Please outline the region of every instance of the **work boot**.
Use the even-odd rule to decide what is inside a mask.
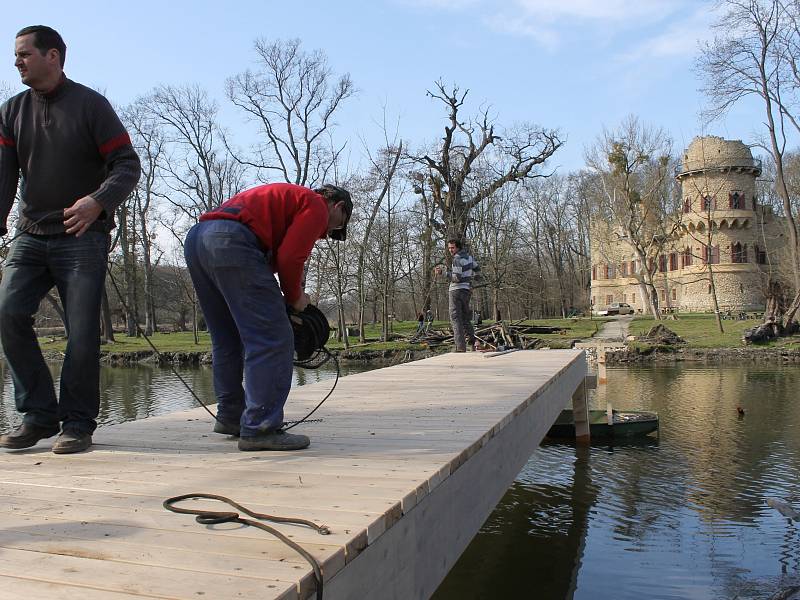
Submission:
[[[81,433],[70,430],[66,430],[61,433],[52,447],[52,452],[56,454],[67,454],[81,452],[87,450],[92,444],[92,436],[88,433]]]
[[[10,433],[0,436],[0,447],[12,449],[22,449],[31,447],[38,443],[41,439],[50,438],[59,432],[59,426],[47,427],[43,427],[27,423],[23,423],[17,429]]]
[[[216,419],[213,430],[216,433],[231,436],[239,437],[240,433],[240,425],[238,424],[235,425],[222,422]]]
[[[271,450],[276,451],[299,450],[308,447],[310,443],[309,437],[301,434],[291,434],[282,430],[262,433],[255,436],[244,436],[240,437],[238,444],[239,451],[252,451]]]

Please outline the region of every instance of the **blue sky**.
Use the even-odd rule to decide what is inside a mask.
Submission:
[[[225,78],[254,65],[253,39],[301,38],[306,49],[324,49],[335,73],[349,72],[359,92],[338,118],[337,138],[350,140],[354,161],[360,151],[362,138],[375,145],[380,139],[376,122],[382,119],[383,106],[412,148],[441,137],[445,116],[438,103],[425,96],[437,78],[470,90],[470,111],[488,104],[500,125],[529,121],[561,130],[568,142],[551,163],[562,171],[581,168],[585,146],[593,142],[604,126],[614,128],[628,113],[670,132],[678,152],[702,132],[753,143],[763,121],[757,103],[742,107],[704,130],[698,116],[704,101],[693,65],[700,41],[711,38],[712,2],[701,0],[392,0],[319,2],[141,0],[130,2],[84,0],[79,3],[43,0],[34,3],[6,5],[0,28],[0,42],[7,44],[7,60],[0,63],[0,80],[21,88],[12,58],[15,31],[28,24],[47,24],[62,32],[68,47],[66,73],[73,79],[102,90],[117,104],[124,104],[159,84],[199,83],[220,101],[224,124],[236,133],[246,127],[223,96]]]

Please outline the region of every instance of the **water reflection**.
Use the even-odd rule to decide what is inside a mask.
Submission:
[[[592,402],[602,408],[610,398],[617,409],[657,411],[660,416],[660,436],[642,445],[593,445],[590,449],[561,445],[544,445],[533,457],[435,595],[434,600],[485,598],[592,599],[770,598],[781,588],[800,584],[800,547],[797,527],[764,503],[769,496],[800,506],[800,440],[800,405],[795,401],[800,377],[797,368],[731,367],[698,368],[680,367],[609,369],[609,384],[599,390]],[[745,409],[741,419],[736,407]]]
[[[115,424],[197,407],[197,402],[171,369],[148,364],[140,364],[129,367],[118,367],[102,366],[100,375],[101,405],[98,420],[99,425]],[[0,400],[0,431],[6,431],[21,423],[21,416],[15,411],[11,378],[5,361],[0,361],[0,376],[2,383],[2,396]],[[178,372],[180,376],[194,391],[202,401],[208,404],[215,404],[211,369],[205,366],[195,367],[181,367]],[[323,368],[314,370],[295,369],[293,385],[303,385],[335,378],[335,365],[327,364]],[[61,363],[49,363],[49,367],[57,389]],[[358,366],[342,366],[342,375],[365,370]]]

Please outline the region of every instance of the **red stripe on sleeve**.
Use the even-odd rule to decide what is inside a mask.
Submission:
[[[15,146],[15,142],[12,139],[1,136],[0,137],[0,146],[4,146],[13,147]]]
[[[123,133],[107,141],[98,148],[100,152],[104,157],[114,150],[122,146],[132,144],[128,133]]]

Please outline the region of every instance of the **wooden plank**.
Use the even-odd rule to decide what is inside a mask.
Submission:
[[[17,595],[14,577],[20,573],[36,573],[38,581],[77,587],[88,587],[115,593],[126,593],[139,596],[180,600],[195,600],[199,597],[216,598],[253,598],[274,596],[292,587],[280,582],[271,582],[253,578],[241,574],[234,577],[194,572],[182,572],[172,568],[133,564],[123,564],[91,556],[79,557],[62,555],[55,552],[42,552],[3,548],[0,564],[0,576],[5,577],[9,587],[3,591],[11,597]]]
[[[462,467],[449,477],[396,525],[363,552],[326,586],[325,592],[328,599],[360,598],[364,600],[398,598],[426,598],[431,595],[490,513],[525,463],[585,374],[585,364],[576,364],[569,374],[549,390],[549,397],[528,407],[517,419],[491,440]],[[479,488],[484,494],[477,494]]]
[[[78,586],[45,582],[19,575],[21,576],[0,576],[0,600],[40,599],[55,600],[74,600],[78,598],[85,600],[142,600],[142,595]],[[164,596],[150,596],[150,598],[167,598]]]
[[[313,440],[310,449],[293,453],[240,453],[234,439],[213,434],[211,421],[200,408],[99,429],[91,452],[57,457],[48,451],[51,441],[31,450],[0,453],[0,553],[6,561],[0,575],[13,597],[42,585],[64,590],[159,598],[187,598],[202,590],[212,598],[258,597],[293,600],[312,596],[315,587],[308,564],[261,531],[229,525],[201,526],[191,516],[168,513],[160,506],[165,497],[198,491],[226,495],[258,512],[306,518],[332,527],[333,535],[322,538],[309,530],[285,524],[275,527],[308,549],[323,563],[327,598],[418,597],[441,578],[490,511],[540,437],[572,394],[586,368],[582,353],[568,351],[508,353],[488,360],[480,355],[448,355],[341,379],[332,402],[325,405],[325,422],[303,426]],[[288,406],[289,417],[316,404],[330,381],[293,390]],[[20,580],[19,573],[35,573],[40,581]],[[220,505],[203,501],[196,505],[219,511]],[[34,560],[44,561],[33,570]]]

